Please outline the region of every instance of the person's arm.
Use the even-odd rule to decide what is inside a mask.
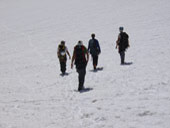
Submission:
[[[84,46],[83,45],[84,49],[84,51],[86,58],[85,56],[86,59],[87,64],[89,60],[89,53],[86,47]]]
[[[87,64],[89,60],[89,53],[88,52],[86,53],[87,57]]]
[[[120,39],[120,35],[118,35],[118,38],[116,42],[116,50],[118,48]]]
[[[90,50],[90,41],[89,39],[88,46],[88,53]]]
[[[67,52],[67,53],[69,57],[70,60],[71,58],[71,57],[68,51]]]
[[[98,40],[96,40],[97,44],[97,47],[99,51],[100,54],[101,52],[100,46]]]
[[[129,43],[129,39],[128,42],[128,47],[130,47]]]
[[[71,62],[71,68],[73,68],[73,64],[75,60],[75,51],[74,49],[73,54]]]
[[[66,50],[67,55],[68,53],[69,59],[71,59],[70,53],[69,52],[67,47]]]
[[[59,46],[57,49],[57,55],[59,59]]]

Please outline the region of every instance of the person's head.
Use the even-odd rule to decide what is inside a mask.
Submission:
[[[65,41],[61,41],[61,45],[65,46],[63,45],[65,45]]]
[[[83,43],[80,39],[78,42],[79,47],[80,46],[84,44]]]
[[[119,27],[119,31],[122,32],[123,32],[124,28],[123,27]]]
[[[92,32],[91,36],[94,40],[95,37],[95,34],[93,33]]]

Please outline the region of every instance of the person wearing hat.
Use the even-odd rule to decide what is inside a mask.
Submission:
[[[129,37],[127,33],[125,32],[123,32],[124,27],[123,29],[123,27],[119,27],[120,34],[119,32],[118,38],[116,42],[116,50],[118,47],[118,53],[119,51],[121,61],[121,65],[125,64],[125,52],[128,47],[130,47],[129,42],[129,38],[128,40]]]
[[[69,57],[70,60],[71,58],[71,57],[67,48],[65,45],[65,41],[61,41],[61,42],[58,46],[57,54],[59,59],[60,65],[60,69],[62,73],[62,75],[64,75],[66,71],[66,67],[67,57],[67,53]]]
[[[88,50],[90,53],[93,59],[93,66],[94,70],[96,70],[98,63],[98,57],[101,52],[100,46],[98,41],[99,40],[95,39],[95,34],[93,34],[95,33],[91,34],[92,39],[89,40],[88,46]]]
[[[89,58],[89,56],[87,48],[83,45],[82,41],[78,41],[78,43],[74,48],[72,59],[71,64],[71,68],[73,68],[73,62],[76,66],[76,71],[77,69],[79,83],[78,86],[78,91],[80,91],[84,89],[84,84],[86,72],[86,68]]]

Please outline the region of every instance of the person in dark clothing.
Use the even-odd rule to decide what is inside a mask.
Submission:
[[[72,69],[73,67],[73,62],[76,66],[76,67],[78,74],[78,78],[79,82],[78,91],[80,91],[84,89],[84,84],[86,71],[86,67],[89,59],[89,56],[87,48],[83,45],[82,41],[78,41],[78,43],[74,48],[72,59],[71,66]]]
[[[88,50],[90,53],[93,59],[93,67],[95,71],[98,64],[98,57],[101,52],[100,46],[98,41],[99,40],[95,39],[95,34],[91,34],[92,39],[89,40],[88,46]]]
[[[120,55],[121,61],[122,66],[124,63],[125,65],[125,52],[128,47],[130,47],[128,38],[129,38],[128,34],[125,32],[123,32],[124,27],[123,29],[123,27],[119,27],[120,34],[119,32],[118,38],[116,42],[116,50],[118,47],[118,51]]]
[[[71,58],[71,57],[66,46],[65,45],[65,41],[61,41],[61,42],[58,46],[57,54],[59,59],[60,65],[60,69],[63,75],[65,74],[66,68],[67,55],[65,54],[68,54],[70,60]]]

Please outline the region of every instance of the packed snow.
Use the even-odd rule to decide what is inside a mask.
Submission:
[[[170,36],[170,0],[77,0],[0,0],[0,128],[169,128],[170,126]],[[94,73],[91,57],[86,70],[85,87],[91,89],[86,92],[80,93],[76,91],[78,87],[78,75],[75,68],[71,70],[71,60],[67,60],[67,76],[61,76],[59,61],[57,57],[57,47],[61,40],[65,40],[69,51],[72,55],[74,46],[77,44],[78,40],[82,40],[84,45],[87,47],[91,33],[95,33],[100,44],[101,50],[98,67],[104,68]],[[129,34],[130,46],[126,53],[126,62],[131,63],[130,65],[120,65],[120,56],[115,48],[120,26],[124,27],[126,32]]]

